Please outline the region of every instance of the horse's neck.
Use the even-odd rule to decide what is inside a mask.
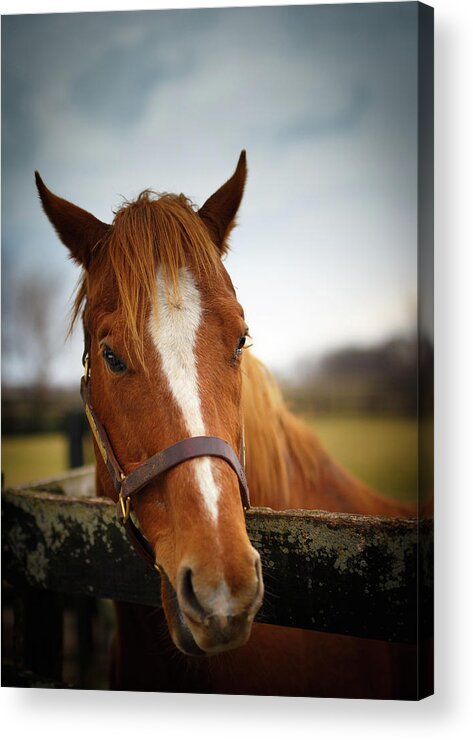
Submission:
[[[413,509],[386,499],[365,485],[339,466],[324,449],[314,433],[288,410],[277,385],[268,370],[249,353],[245,358],[243,376],[243,402],[247,456],[247,473],[252,504],[256,506],[268,506],[275,509],[292,508],[322,509],[332,511],[392,515],[406,515],[415,513]]]

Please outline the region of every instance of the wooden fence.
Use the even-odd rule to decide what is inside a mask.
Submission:
[[[431,636],[433,627],[433,541],[431,520],[423,521],[297,510],[279,511],[256,508],[247,512],[247,527],[251,541],[261,554],[268,595],[256,619],[262,622],[348,635],[408,643],[419,642]],[[134,553],[116,519],[115,505],[110,500],[93,498],[93,470],[82,468],[55,479],[27,487],[5,490],[2,494],[2,560],[3,580],[14,592],[16,668],[32,668],[54,679],[60,679],[62,627],[59,595],[107,598],[153,605],[161,603],[159,575],[143,563]]]

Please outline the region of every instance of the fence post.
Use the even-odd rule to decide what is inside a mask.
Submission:
[[[84,465],[83,439],[84,431],[84,413],[80,410],[76,410],[68,413],[65,419],[65,431],[68,441],[68,456],[69,468],[76,468]]]

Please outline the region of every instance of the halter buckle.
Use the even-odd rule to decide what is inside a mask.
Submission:
[[[119,498],[122,514],[122,523],[125,524],[129,518],[131,506],[131,500],[129,496],[124,499],[120,494]]]
[[[130,496],[124,497],[121,490],[119,494],[119,499],[122,516],[122,524],[126,524],[127,521],[130,515],[131,505],[131,500]]]

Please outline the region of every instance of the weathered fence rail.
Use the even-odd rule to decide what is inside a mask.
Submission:
[[[268,509],[252,509],[247,514],[247,525],[250,538],[262,557],[266,590],[265,602],[258,618],[262,622],[370,638],[412,643],[432,634],[433,543],[431,522],[300,510],[278,512]],[[83,470],[30,488],[5,490],[2,495],[3,580],[19,589],[31,588],[61,594],[76,594],[159,605],[160,577],[136,557],[116,519],[114,503],[91,497],[93,482],[91,471]]]

